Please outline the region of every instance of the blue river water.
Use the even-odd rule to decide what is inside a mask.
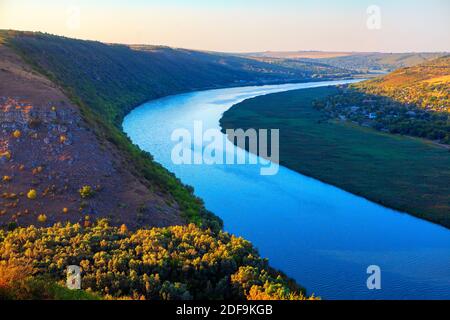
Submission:
[[[271,265],[281,270],[307,288],[308,292],[326,299],[450,299],[450,231],[442,227],[381,206],[332,186],[281,167],[275,176],[260,176],[260,165],[242,165],[174,164],[171,157],[172,150],[177,143],[171,140],[172,132],[176,129],[185,128],[192,132],[195,121],[202,121],[203,129],[219,129],[219,120],[224,112],[236,103],[256,96],[290,90],[340,84],[350,81],[336,81],[234,88],[200,91],[172,96],[148,102],[135,109],[124,119],[123,128],[133,142],[152,154],[156,160],[186,183],[194,187],[195,193],[205,201],[206,207],[224,220],[225,230],[250,240],[258,249],[262,256],[268,258]],[[379,266],[381,271],[381,290],[369,290],[367,286],[367,268],[371,265]]]

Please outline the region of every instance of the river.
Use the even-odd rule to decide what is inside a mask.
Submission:
[[[133,142],[152,154],[155,160],[174,173],[185,183],[195,187],[195,194],[204,200],[206,207],[224,220],[225,230],[250,240],[258,249],[261,255],[268,258],[272,266],[281,270],[307,288],[308,292],[326,299],[450,299],[450,231],[442,227],[376,204],[335,187],[305,176],[283,167],[274,176],[261,176],[258,165],[175,165],[171,159],[171,152],[176,143],[170,140],[173,130],[181,128],[192,130],[195,121],[202,121],[203,129],[218,128],[221,115],[233,105],[246,99],[265,94],[298,89],[345,83],[351,81],[336,81],[232,88],[200,91],[172,96],[148,102],[135,109],[124,119],[123,128]],[[381,290],[371,290],[367,289],[367,268],[371,265],[379,266],[381,271]]]

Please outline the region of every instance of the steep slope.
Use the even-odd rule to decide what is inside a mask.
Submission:
[[[219,228],[221,221],[205,210],[201,201],[192,195],[192,189],[184,186],[174,176],[152,161],[151,156],[134,147],[121,131],[120,126],[123,116],[135,106],[150,99],[186,91],[228,86],[312,80],[301,68],[291,68],[234,56],[154,46],[128,46],[78,40],[41,33],[9,31],[0,31],[1,41],[23,59],[29,66],[61,88],[70,101],[58,98],[54,100],[32,102],[36,105],[46,105],[44,112],[53,112],[51,107],[56,106],[61,112],[63,105],[55,103],[64,100],[64,105],[71,105],[72,110],[79,109],[77,115],[89,130],[75,130],[77,119],[71,134],[88,132],[82,137],[77,136],[61,143],[69,144],[78,141],[87,150],[75,152],[80,164],[87,164],[83,178],[75,178],[71,198],[79,212],[85,213],[86,202],[94,203],[97,198],[106,208],[97,203],[92,208],[96,215],[100,211],[117,218],[120,210],[112,210],[112,206],[122,208],[129,206],[127,198],[120,197],[111,191],[104,191],[105,198],[100,191],[88,201],[78,196],[78,204],[74,199],[76,193],[84,184],[92,189],[101,189],[105,186],[115,186],[132,194],[147,194],[138,187],[129,186],[122,181],[112,181],[118,177],[116,171],[127,170],[147,187],[152,189],[151,194],[158,195],[170,205],[158,204],[149,207],[171,208],[167,214],[168,223],[179,222],[178,213],[187,221]],[[132,219],[137,225],[141,220],[147,224],[149,219],[142,219],[141,207],[146,208],[145,201],[140,197],[131,208],[136,217]],[[103,143],[111,147],[111,157],[96,152]],[[7,196],[7,206],[16,206],[13,193],[20,189],[12,188]],[[6,180],[10,186],[20,182],[22,189],[28,177]],[[93,139],[86,134],[95,134],[99,141],[99,145],[85,143]],[[9,101],[5,99],[4,104],[20,104],[27,106],[27,101]],[[49,151],[54,158],[61,155],[55,153],[56,146],[50,146]],[[61,133],[56,131],[49,139],[55,142]],[[47,202],[41,206],[50,210],[62,210],[51,207]],[[125,160],[113,165],[115,155]],[[6,98],[15,96],[12,91],[2,93]],[[46,130],[53,131],[53,125],[50,118]],[[32,145],[21,143],[24,153]],[[9,145],[11,141],[11,130],[6,132]],[[35,161],[27,166],[43,167]],[[62,169],[53,165],[52,170],[60,173]],[[89,173],[98,169],[98,177]],[[110,180],[99,179],[107,175]],[[115,199],[109,205],[107,199]],[[165,217],[164,210],[158,210]],[[21,154],[15,150],[17,158]],[[55,220],[49,218],[48,223]]]
[[[7,43],[50,78],[70,89],[89,106],[117,125],[121,123],[122,117],[136,105],[154,98],[187,91],[228,86],[300,81],[311,79],[311,75],[301,68],[281,66],[234,56],[154,46],[131,46],[107,44],[91,41],[83,41],[39,33],[9,32],[3,30],[3,36],[7,39]]]
[[[80,221],[102,217],[111,217],[115,223],[125,223],[130,226],[145,225],[155,226],[181,224],[185,221],[177,204],[170,195],[151,191],[149,182],[137,176],[133,171],[126,156],[122,154],[115,145],[104,139],[99,139],[80,114],[79,108],[68,99],[61,90],[47,79],[31,70],[11,49],[0,45],[0,175],[1,179],[0,188],[2,196],[0,200],[0,224],[12,223],[22,225],[35,224],[48,225],[58,221]],[[80,189],[84,187],[85,192],[81,194]]]
[[[203,87],[298,79],[278,68],[282,74],[273,75],[275,69],[264,64],[234,60],[208,62],[209,56],[202,57],[194,53],[162,48],[133,48],[80,41],[32,33],[2,32],[0,36],[0,185],[0,298],[13,299],[93,299],[99,296],[88,294],[70,295],[59,285],[64,282],[66,265],[77,264],[84,268],[83,289],[93,289],[108,298],[184,299],[201,298],[262,299],[305,299],[304,291],[284,275],[272,269],[249,242],[221,231],[222,221],[205,209],[201,200],[195,197],[192,190],[155,162],[150,155],[133,146],[117,125],[128,109],[145,99],[195,88],[188,82],[198,80]],[[19,277],[26,289],[7,276],[25,266],[30,272]],[[172,70],[171,58],[181,70]]]

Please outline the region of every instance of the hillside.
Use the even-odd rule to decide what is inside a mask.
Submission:
[[[243,54],[244,56],[266,58],[291,59],[313,59],[330,58],[343,57],[353,55],[355,54],[351,52],[339,52],[317,51],[266,51],[264,52],[259,52],[247,53]]]
[[[3,195],[0,223],[18,225],[37,223],[48,225],[61,220],[74,222],[107,217],[117,224],[125,223],[131,227],[169,225],[190,222],[220,228],[221,220],[205,211],[201,200],[192,195],[192,189],[184,186],[170,173],[152,161],[151,156],[134,147],[120,130],[122,117],[135,106],[150,99],[184,91],[236,85],[299,81],[306,80],[303,71],[232,56],[155,46],[129,46],[77,40],[40,33],[1,31],[1,73],[0,92],[2,113],[1,160],[5,165],[1,169]]]
[[[158,186],[155,179],[148,181],[138,176],[127,155],[121,152],[115,144],[98,136],[88,122],[84,119],[78,107],[56,86],[47,79],[36,73],[11,50],[4,46],[0,46],[0,156],[0,188],[1,192],[0,205],[0,225],[27,225],[32,224],[49,225],[59,221],[70,221],[74,222],[101,217],[112,217],[115,223],[125,223],[131,227],[139,225],[169,225],[183,223],[182,211],[170,193],[162,194],[162,184]],[[165,175],[162,170],[153,165],[154,169]],[[84,193],[79,192],[84,187]]]
[[[414,105],[422,108],[440,112],[450,112],[450,56],[445,56],[416,66],[400,69],[380,78],[358,84],[354,87],[369,94],[385,96],[401,103]]]
[[[262,57],[249,57],[256,61],[263,62],[275,66],[286,68],[299,70],[302,76],[306,78],[321,80],[332,79],[341,79],[353,77],[358,76],[361,72],[338,67],[334,66],[310,59],[284,58]]]
[[[33,226],[0,233],[0,301],[4,297],[16,292],[21,293],[21,283],[11,286],[10,274],[14,274],[14,270],[24,270],[16,278],[37,284],[37,288],[42,288],[42,278],[58,283],[65,283],[65,266],[75,264],[82,267],[82,286],[89,294],[78,293],[82,298],[96,298],[88,292],[94,292],[107,299],[151,299],[164,300],[217,299],[248,300],[282,299],[301,300],[306,299],[305,291],[285,276],[269,267],[266,260],[260,258],[255,248],[247,241],[224,232],[214,233],[209,230],[204,230],[192,225],[150,229],[131,232],[124,228],[111,227],[106,221],[102,220],[89,227],[84,227],[78,224],[62,225],[58,224],[48,228],[38,228]],[[37,292],[40,299],[44,292]]]
[[[340,88],[339,92],[326,100],[316,102],[316,107],[324,111],[332,118],[351,121],[360,125],[373,128],[380,131],[419,137],[435,141],[441,144],[450,145],[450,55],[412,67],[399,69],[385,76],[346,87]]]
[[[39,140],[45,148],[33,141],[13,138],[15,119],[4,137],[3,157],[13,165],[9,168],[3,167],[5,193],[3,202],[6,207],[1,221],[6,224],[9,220],[31,223],[22,212],[30,212],[30,199],[21,202],[18,197],[26,197],[29,191],[34,190],[38,193],[51,194],[54,200],[47,200],[43,196],[41,205],[34,210],[34,219],[45,214],[47,224],[58,221],[57,217],[67,211],[76,211],[85,215],[107,216],[136,226],[144,224],[157,225],[161,219],[163,225],[185,221],[219,227],[222,222],[205,210],[201,200],[192,195],[192,189],[184,186],[169,172],[151,160],[151,156],[134,147],[120,129],[123,116],[137,105],[151,99],[187,91],[228,86],[312,80],[312,74],[299,67],[286,67],[234,56],[155,46],[130,46],[78,40],[40,33],[9,31],[0,31],[4,53],[13,57],[18,75],[15,85],[11,85],[9,68],[5,67],[2,95],[2,106],[10,112],[17,106],[22,108],[31,106],[39,112],[44,112],[47,119]],[[33,96],[26,98],[30,87],[35,87],[20,73],[23,68],[29,74],[40,74],[53,82],[45,86],[54,88],[59,94],[49,93],[39,99]],[[44,178],[53,181],[34,188],[36,170],[45,172]],[[63,119],[55,119],[55,110],[63,114],[69,109],[74,111],[73,118],[69,116],[72,128]],[[28,130],[31,119],[22,120],[23,134],[34,136],[36,132]],[[95,196],[81,197],[80,190],[84,187],[90,188]],[[122,208],[130,208],[133,214],[131,219],[123,219]],[[64,121],[62,130],[70,132],[63,138],[61,128],[54,126],[53,121]],[[13,159],[8,159],[8,150],[7,144],[16,148]],[[67,193],[65,201],[55,201],[56,194]],[[31,160],[28,151],[34,149],[38,160]],[[24,174],[27,170],[16,172],[23,166],[31,171],[31,177]],[[329,70],[322,65],[321,76],[326,75]],[[99,144],[86,144],[86,141],[95,141],[94,134]],[[155,216],[146,218],[144,212],[151,212]],[[72,154],[63,154],[70,148],[74,149]],[[73,180],[72,186],[67,186],[67,180]],[[53,172],[60,172],[58,181]],[[111,186],[121,190],[116,193]],[[40,76],[40,81],[49,81]],[[47,149],[46,156],[41,152]]]
[[[318,59],[320,62],[337,67],[361,71],[363,72],[372,71],[391,72],[399,68],[409,67],[423,63],[446,55],[448,53],[362,53],[341,57],[337,57]]]
[[[132,47],[77,40],[41,34],[17,32],[0,32],[0,39],[0,257],[0,299],[95,299],[99,297],[113,298],[182,299],[221,297],[233,299],[305,299],[304,291],[282,274],[271,269],[249,242],[222,232],[222,220],[206,210],[202,201],[193,195],[193,190],[153,160],[151,156],[134,146],[118,127],[124,114],[135,105],[148,99],[182,91],[248,83],[262,83],[300,80],[293,71],[239,58],[219,58],[215,55],[158,47]],[[80,264],[83,268],[83,288],[89,290],[73,296],[62,287],[65,267],[70,264]],[[90,294],[91,289],[98,292],[99,296]],[[18,278],[18,270],[23,270],[23,276]]]
[[[289,82],[310,80],[315,73],[311,70],[304,68],[286,67],[229,55],[155,46],[129,46],[71,39],[47,34],[3,31],[3,35],[7,40],[8,45],[25,57],[27,61],[39,68],[49,77],[70,90],[79,97],[89,106],[117,125],[120,125],[122,117],[137,105],[151,99],[192,90],[242,85]],[[320,78],[335,78],[334,67],[320,69]]]
[[[414,66],[446,55],[446,53],[381,53],[375,52],[371,53],[357,52],[337,52],[315,51],[270,52],[250,53],[243,55],[246,57],[252,57],[260,60],[271,59],[275,59],[280,62],[286,60],[294,60],[305,63],[307,62],[320,63],[343,70],[365,73],[370,72],[389,72],[399,68]]]

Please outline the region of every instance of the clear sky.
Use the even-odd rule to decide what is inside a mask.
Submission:
[[[0,29],[12,29],[48,32],[71,37],[121,43],[157,44],[196,49],[236,52],[273,50],[280,51],[305,50],[402,52],[409,51],[450,51],[450,0],[224,0],[77,0],[0,0]]]

